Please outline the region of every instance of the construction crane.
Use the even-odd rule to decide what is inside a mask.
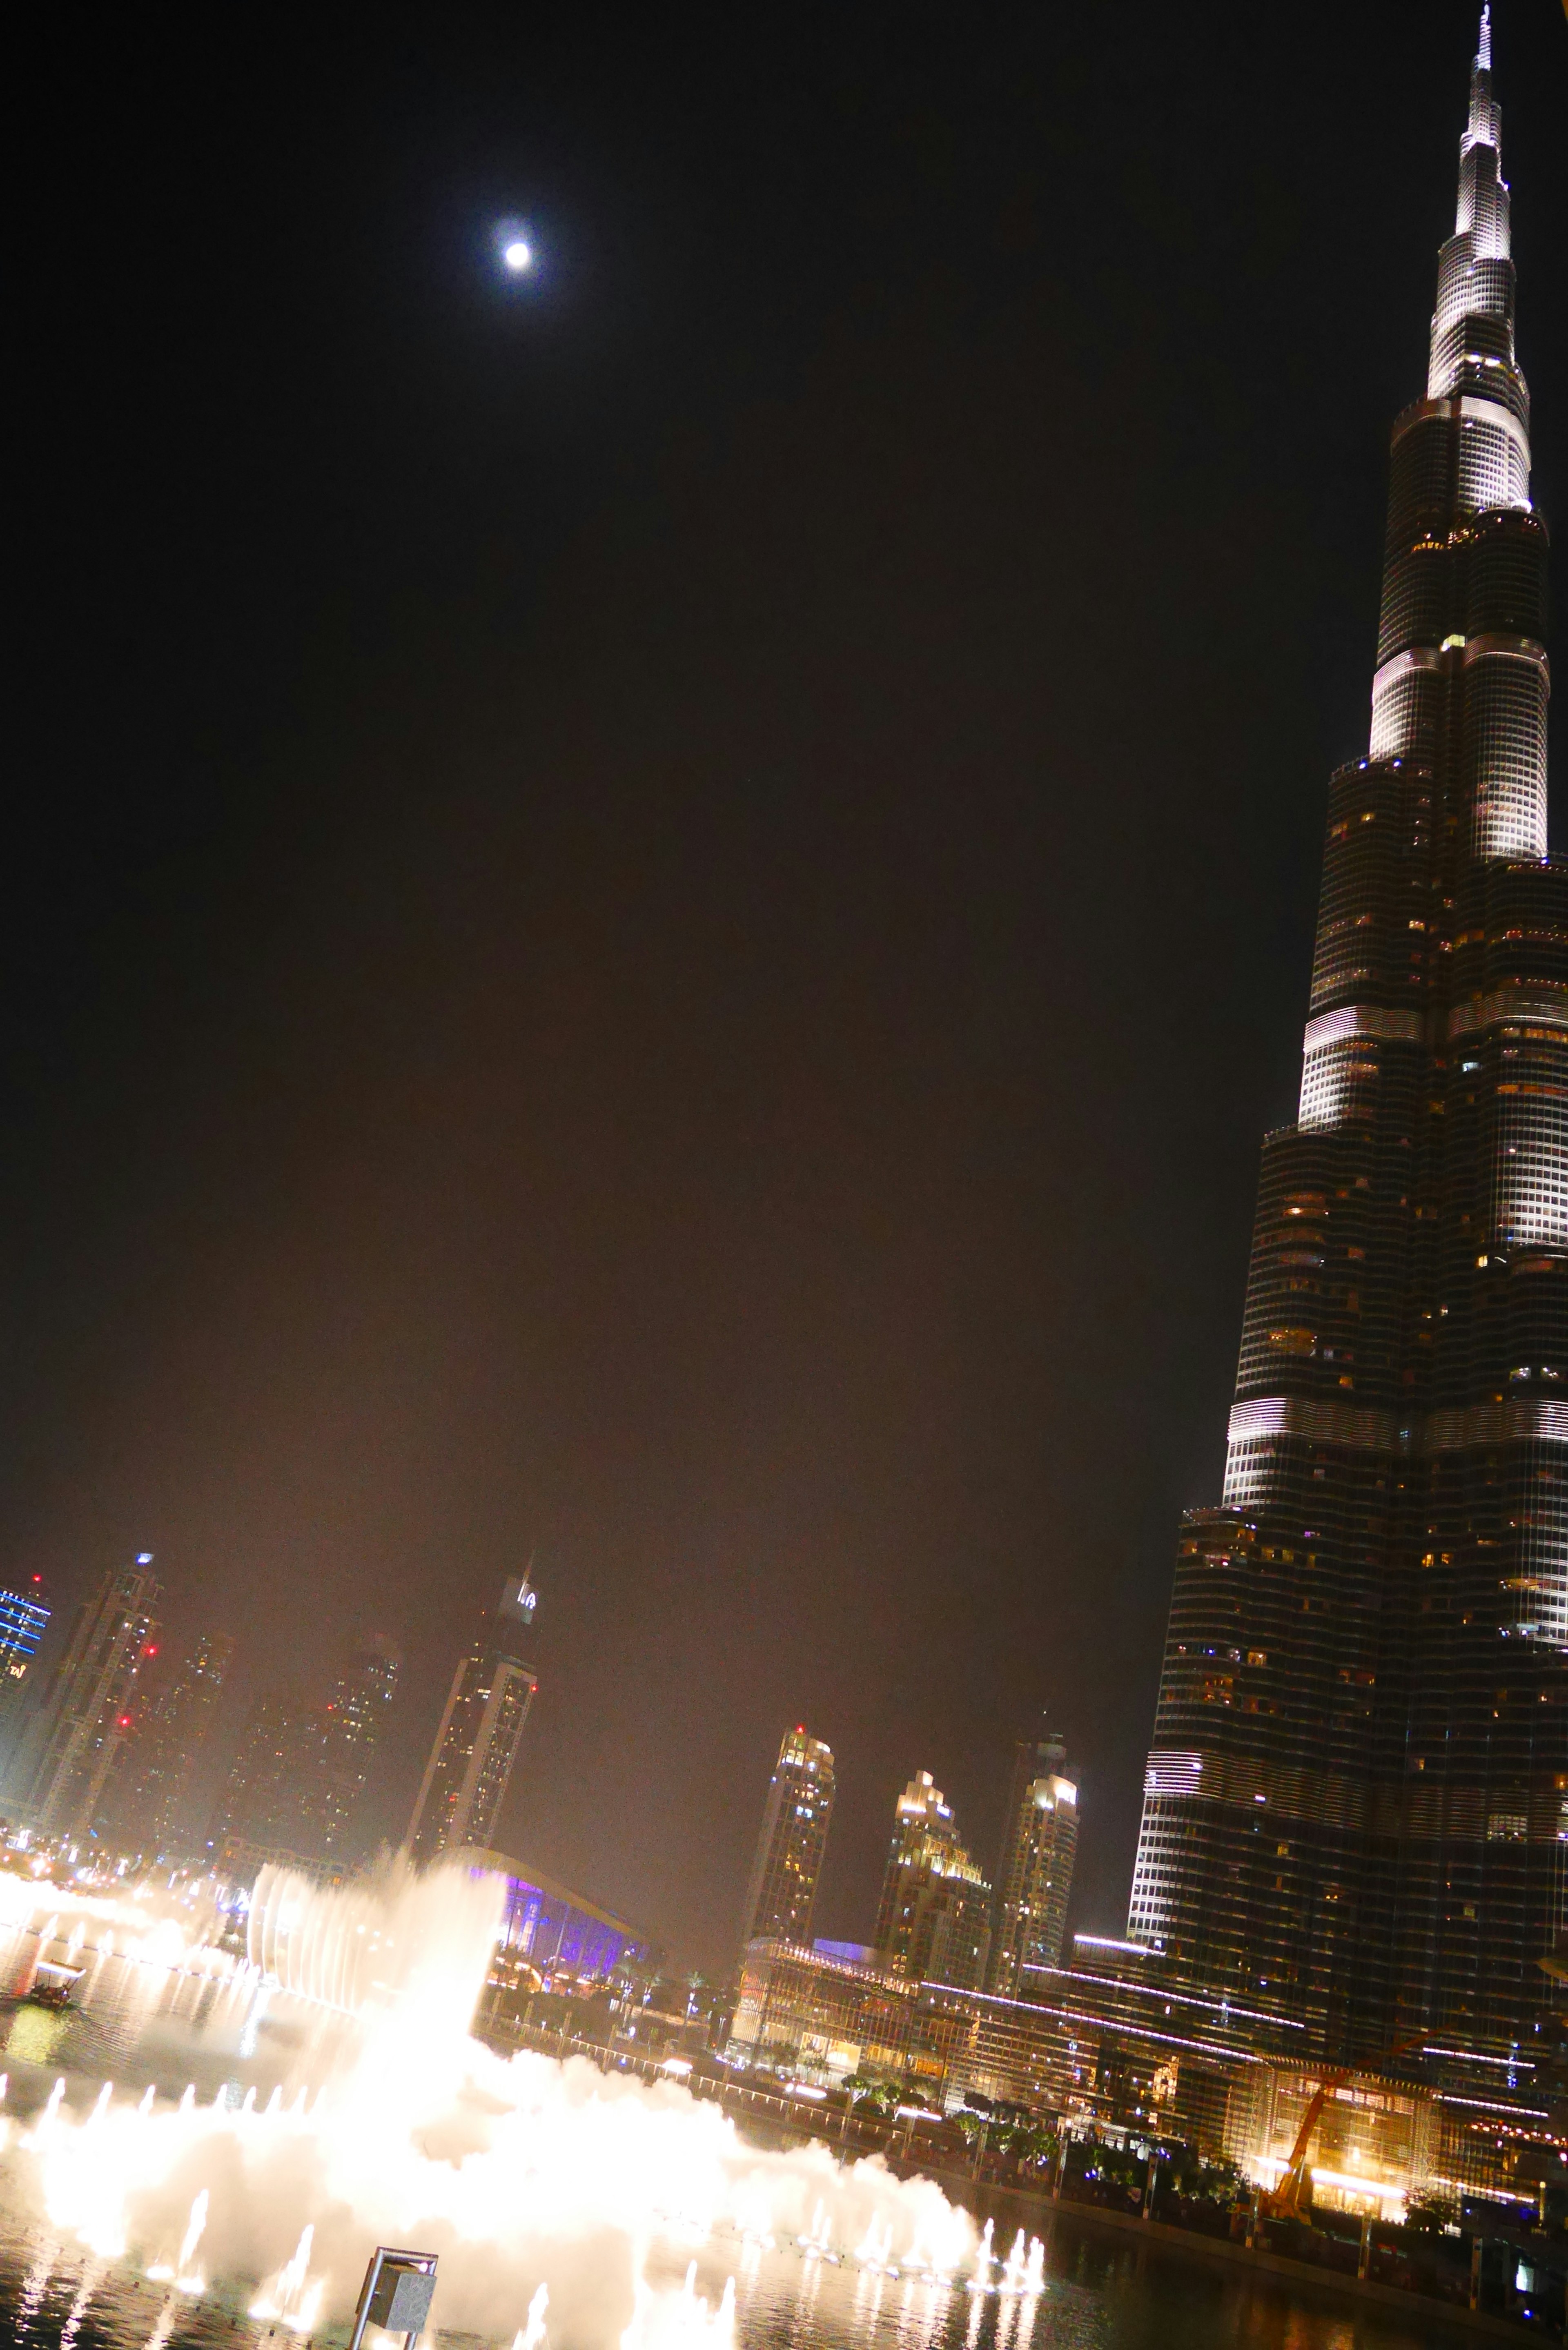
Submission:
[[[1302,2190],[1307,2176],[1307,2154],[1326,2098],[1356,2073],[1377,2068],[1360,2064],[1348,2064],[1330,2069],[1323,2074],[1304,2111],[1289,2161],[1275,2187],[1261,2195],[1259,2209],[1262,2216],[1273,2219],[1300,2217]],[[1419,2044],[1424,2035],[1417,2033],[1397,2039],[1378,2062],[1379,2066],[1389,2064]]]

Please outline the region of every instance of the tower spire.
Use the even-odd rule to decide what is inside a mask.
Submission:
[[[1491,35],[1490,0],[1486,0],[1488,4],[1482,7],[1480,23],[1478,50],[1475,62],[1480,69],[1490,70],[1492,63],[1491,53]]]

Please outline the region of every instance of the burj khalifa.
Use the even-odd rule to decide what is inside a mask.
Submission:
[[[1297,1119],[1265,1139],[1221,1505],[1188,1513],[1180,1536],[1127,1932],[1170,1972],[1295,2019],[1314,2059],[1366,2062],[1428,2041],[1518,2064],[1552,2032],[1564,1987],[1549,1970],[1568,1916],[1568,868],[1547,850],[1547,527],[1531,504],[1530,400],[1516,354],[1511,213],[1485,13],[1461,140],[1454,230],[1440,248],[1425,393],[1394,421],[1380,615],[1366,755],[1333,775]]]

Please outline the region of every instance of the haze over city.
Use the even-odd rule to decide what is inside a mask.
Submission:
[[[833,1743],[840,1783],[817,1930],[866,1939],[897,1792],[929,1768],[981,1852],[997,1846],[1011,1741],[1051,1707],[1085,1790],[1074,1924],[1122,1931],[1179,1509],[1218,1493],[1261,1131],[1293,1115],[1326,772],[1362,747],[1389,419],[1423,351],[1473,11],[1457,6],[1275,27],[1247,13],[1003,14],[987,27],[862,12],[833,24],[391,14],[368,46],[352,28],[107,27],[49,93],[26,252],[22,709],[5,1008],[5,1572],[45,1576],[62,1618],[114,1560],[152,1551],[175,1633],[218,1626],[237,1643],[221,1746],[265,1687],[320,1687],[356,1641],[386,1633],[404,1654],[369,1824],[401,1835],[467,1625],[534,1559],[540,1684],[501,1840],[644,1923],[685,1960],[725,1967],[777,1740],[798,1719]],[[1560,120],[1560,26],[1510,12],[1509,141],[1534,176],[1516,232],[1537,412],[1568,413],[1545,166]],[[507,282],[491,233],[526,221],[539,266]],[[1538,445],[1537,503],[1560,508],[1561,425]],[[1327,353],[1355,351],[1355,399],[1319,398]]]

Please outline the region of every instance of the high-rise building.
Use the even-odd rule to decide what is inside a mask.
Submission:
[[[536,1676],[523,1653],[532,1643],[536,1596],[528,1575],[508,1579],[495,1607],[486,1612],[472,1647],[457,1667],[411,1818],[407,1842],[413,1857],[423,1862],[465,1846],[489,1847],[514,1770],[527,1715],[536,1687]]]
[[[79,1606],[65,1653],[54,1671],[30,1744],[26,1805],[41,1832],[72,1837],[86,1835],[97,1816],[105,1784],[131,1721],[131,1700],[151,1649],[155,1646],[155,1612],[162,1595],[150,1553],[141,1553],[130,1566],[109,1570],[93,1596]]]
[[[181,1651],[150,1660],[146,1702],[130,1707],[132,1721],[106,1786],[99,1814],[100,1824],[125,1841],[135,1840],[148,1854],[165,1856],[192,1827],[186,1812],[202,1752],[212,1728],[219,1696],[232,1664],[234,1643],[225,1635],[202,1635]]]
[[[823,1742],[807,1735],[803,1724],[785,1733],[770,1785],[744,1903],[742,1943],[761,1937],[805,1946],[808,1943],[835,1796],[835,1774],[832,1750]]]
[[[0,1698],[8,1699],[18,1693],[29,1681],[52,1611],[42,1602],[42,1578],[35,1575],[27,1588],[22,1590],[0,1589]]]
[[[0,1589],[0,1773],[6,1769],[24,1720],[25,1710],[35,1691],[38,1654],[52,1612],[44,1601],[42,1577],[35,1575],[20,1589]]]
[[[1370,2058],[1413,2036],[1512,2061],[1563,1995],[1539,1966],[1559,1929],[1568,1809],[1568,868],[1547,856],[1545,525],[1530,503],[1530,407],[1514,346],[1515,281],[1485,13],[1460,151],[1456,226],[1440,251],[1426,392],[1396,421],[1368,754],[1333,776],[1298,1118],[1266,1139],[1222,1503],[1183,1523],[1127,1932],[1182,1975],[1300,2020],[1311,2052]]]
[[[889,1970],[912,1981],[937,1980],[962,1989],[978,1990],[984,1983],[989,1950],[992,1888],[962,1845],[954,1816],[929,1773],[919,1772],[898,1797],[874,1939],[877,1953]]]
[[[253,1702],[214,1818],[210,1840],[219,1858],[236,1845],[262,1856],[317,1857],[319,1835],[320,1710],[291,1695],[274,1692],[262,1695]]]
[[[353,1848],[357,1824],[368,1784],[373,1755],[400,1676],[400,1657],[391,1644],[379,1637],[354,1656],[336,1679],[320,1717],[316,1806],[319,1819],[318,1839],[324,1854],[336,1860]]]
[[[987,1979],[989,1991],[1009,1998],[1025,1995],[1024,1969],[1058,1967],[1062,1960],[1077,1838],[1077,1787],[1066,1775],[1066,1752],[1059,1738],[1039,1737],[1017,1742],[1010,1783]]]

